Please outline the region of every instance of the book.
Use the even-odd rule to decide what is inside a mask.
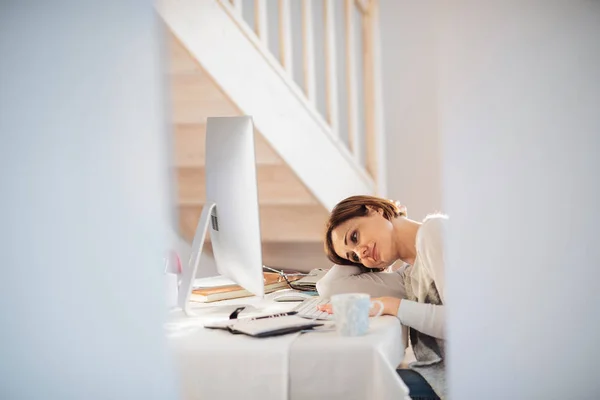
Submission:
[[[213,280],[198,280],[194,286],[190,298],[191,301],[207,303],[216,301],[254,296],[253,294],[240,286],[228,280],[221,280],[221,284],[215,285],[211,283],[216,281],[211,278]],[[288,283],[278,273],[264,272],[264,277],[265,295],[280,289],[289,287]],[[290,277],[287,279],[291,282],[300,278],[299,277]]]
[[[295,312],[286,313],[250,318],[234,319],[205,325],[205,328],[226,330],[232,333],[240,333],[255,337],[266,337],[277,336],[301,331],[324,325],[324,323],[305,319],[297,316]]]

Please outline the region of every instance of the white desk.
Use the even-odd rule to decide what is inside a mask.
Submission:
[[[366,336],[355,338],[339,337],[336,332],[327,332],[287,335],[275,338],[259,339],[201,327],[208,321],[226,318],[236,304],[250,304],[257,308],[250,313],[261,314],[290,310],[298,303],[281,303],[255,298],[244,298],[217,303],[193,305],[198,317],[188,318],[179,311],[172,312],[170,321],[166,327],[167,336],[174,353],[176,366],[180,373],[182,391],[185,399],[290,399],[294,400],[309,399],[362,399],[408,399],[406,387],[396,374],[395,368],[402,360],[403,354],[400,323],[395,317],[382,317],[371,320],[371,328]]]

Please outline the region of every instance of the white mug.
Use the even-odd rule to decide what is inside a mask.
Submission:
[[[344,336],[362,336],[368,331],[369,325],[369,315],[371,307],[375,304],[379,304],[379,312],[374,316],[379,317],[383,312],[383,303],[377,299],[371,302],[369,294],[357,293],[351,293],[347,294],[340,294],[331,296],[331,302],[335,319],[336,329],[339,335]]]

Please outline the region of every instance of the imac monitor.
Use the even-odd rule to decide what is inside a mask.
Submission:
[[[195,233],[188,265],[183,267],[178,296],[178,305],[189,315],[189,301],[207,231],[208,229],[218,272],[254,294],[262,297],[264,293],[259,215],[253,125],[251,117],[243,117],[228,117],[208,118],[206,130],[205,162],[206,200]]]

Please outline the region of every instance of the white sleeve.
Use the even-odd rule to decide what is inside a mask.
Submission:
[[[421,264],[425,271],[431,278],[435,284],[442,301],[445,305],[445,280],[444,271],[445,267],[444,252],[444,239],[446,227],[448,221],[447,217],[437,216],[429,217],[424,223],[424,232],[420,239],[419,248],[420,255],[423,259]]]
[[[421,261],[420,265],[424,270],[424,275],[421,279],[426,279],[425,276],[429,276],[435,284],[442,301],[445,305],[444,252],[444,238],[447,218],[443,216],[432,216],[425,221],[421,229],[423,230],[418,243],[418,250]],[[421,332],[436,338],[444,339],[445,317],[445,307],[442,305],[438,305],[423,303],[407,300],[402,300],[397,315],[403,325],[409,326]]]
[[[402,277],[400,273],[403,269],[393,272],[372,272],[362,273],[358,267],[352,266],[344,266],[334,265],[327,273],[326,275],[317,282],[317,289],[321,297],[328,298],[335,294],[357,292],[366,293],[373,297],[377,297],[390,296],[398,298],[406,298],[406,294]]]
[[[403,325],[410,326],[418,331],[430,336],[441,339],[445,339],[445,307],[442,305],[436,305],[424,303],[420,303],[404,299],[401,300],[399,309],[397,315]]]

